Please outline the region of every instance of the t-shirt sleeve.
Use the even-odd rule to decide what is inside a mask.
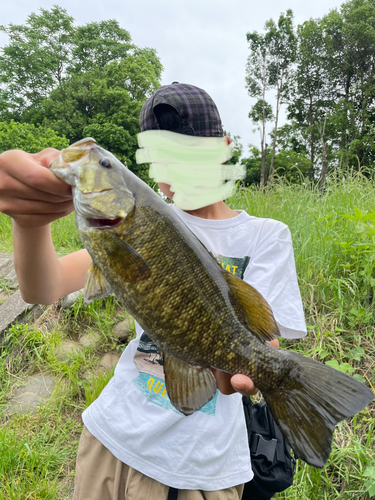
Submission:
[[[288,226],[278,221],[267,220],[264,226],[257,244],[244,275],[243,279],[259,291],[271,306],[282,337],[289,338],[300,338],[306,336],[306,327],[301,297],[297,277],[291,236]]]

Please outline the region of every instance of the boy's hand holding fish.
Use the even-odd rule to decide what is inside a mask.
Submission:
[[[21,227],[28,228],[42,227],[59,218],[67,215],[74,210],[70,186],[56,178],[48,168],[51,162],[61,153],[52,147],[35,154],[31,154],[20,150],[6,151],[0,155],[0,211],[12,217],[15,222]]]

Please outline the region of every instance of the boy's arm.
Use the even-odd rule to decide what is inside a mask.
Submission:
[[[85,250],[79,251],[65,257],[58,259],[52,243],[50,231],[50,222],[69,214],[73,211],[72,197],[70,186],[57,179],[47,168],[60,152],[50,148],[34,155],[17,150],[7,151],[0,155],[0,211],[13,218],[14,254],[15,267],[19,282],[21,294],[26,302],[34,303],[51,304],[60,297],[83,286],[87,269],[91,263],[91,259]]]
[[[86,250],[81,250],[60,258],[57,257],[52,241],[50,228],[49,224],[40,228],[24,228],[19,226],[14,221],[13,226],[14,256],[14,264],[18,279],[20,291],[23,298],[27,303],[51,304],[61,297],[79,289],[84,286],[86,273],[91,263],[91,258]]]

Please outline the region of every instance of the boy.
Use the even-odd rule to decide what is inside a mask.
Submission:
[[[161,360],[148,356],[153,350],[146,332],[136,325],[137,338],[130,343],[117,365],[114,376],[100,396],[83,414],[84,428],[78,452],[74,500],[166,499],[178,491],[178,500],[208,499],[213,500],[241,498],[244,483],[252,478],[241,397],[236,391],[248,395],[257,392],[251,380],[241,375],[230,376],[224,372],[214,371],[219,391],[213,401],[188,418],[172,409],[167,396],[162,392],[163,376]],[[50,234],[49,223],[73,211],[70,188],[45,169],[57,155],[58,151],[46,150],[33,156],[17,150],[0,154],[0,210],[14,218],[14,255],[21,293],[27,302],[49,304],[66,294],[82,287],[91,259],[85,249],[57,260]],[[280,222],[252,217],[242,211],[231,210],[222,200],[210,205],[183,210],[170,207],[227,269],[256,287],[271,305],[282,335],[291,338],[305,336],[305,326],[295,270],[290,231]],[[219,114],[215,104],[206,92],[195,86],[175,83],[160,88],[143,106],[140,119],[141,131],[161,129],[199,137],[223,137],[223,131]],[[173,200],[174,194],[167,183],[158,183],[162,192]],[[278,341],[273,341],[273,346],[278,347]]]

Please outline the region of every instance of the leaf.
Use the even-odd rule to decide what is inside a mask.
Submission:
[[[375,467],[371,466],[367,466],[363,474],[363,476],[368,477],[375,479]]]
[[[363,217],[363,215],[361,211],[356,207],[355,206],[354,210],[358,220],[361,220]]]
[[[322,359],[325,359],[329,354],[329,352],[325,351],[321,351],[319,356],[321,360]]]
[[[325,363],[325,364],[332,367],[333,368],[338,369],[339,364],[337,360],[330,360],[326,362]]]
[[[367,490],[369,491],[367,491],[370,497],[371,498],[375,496],[375,484],[374,484]]]
[[[341,363],[343,364],[339,364],[337,368],[338,370],[344,373],[351,373],[353,371],[353,367],[350,364],[346,363]]]
[[[364,383],[367,381],[359,374],[355,374],[354,373],[353,378],[362,383]]]
[[[357,347],[352,349],[351,349],[348,354],[348,357],[355,360],[359,362],[365,353],[364,349],[359,347]]]

